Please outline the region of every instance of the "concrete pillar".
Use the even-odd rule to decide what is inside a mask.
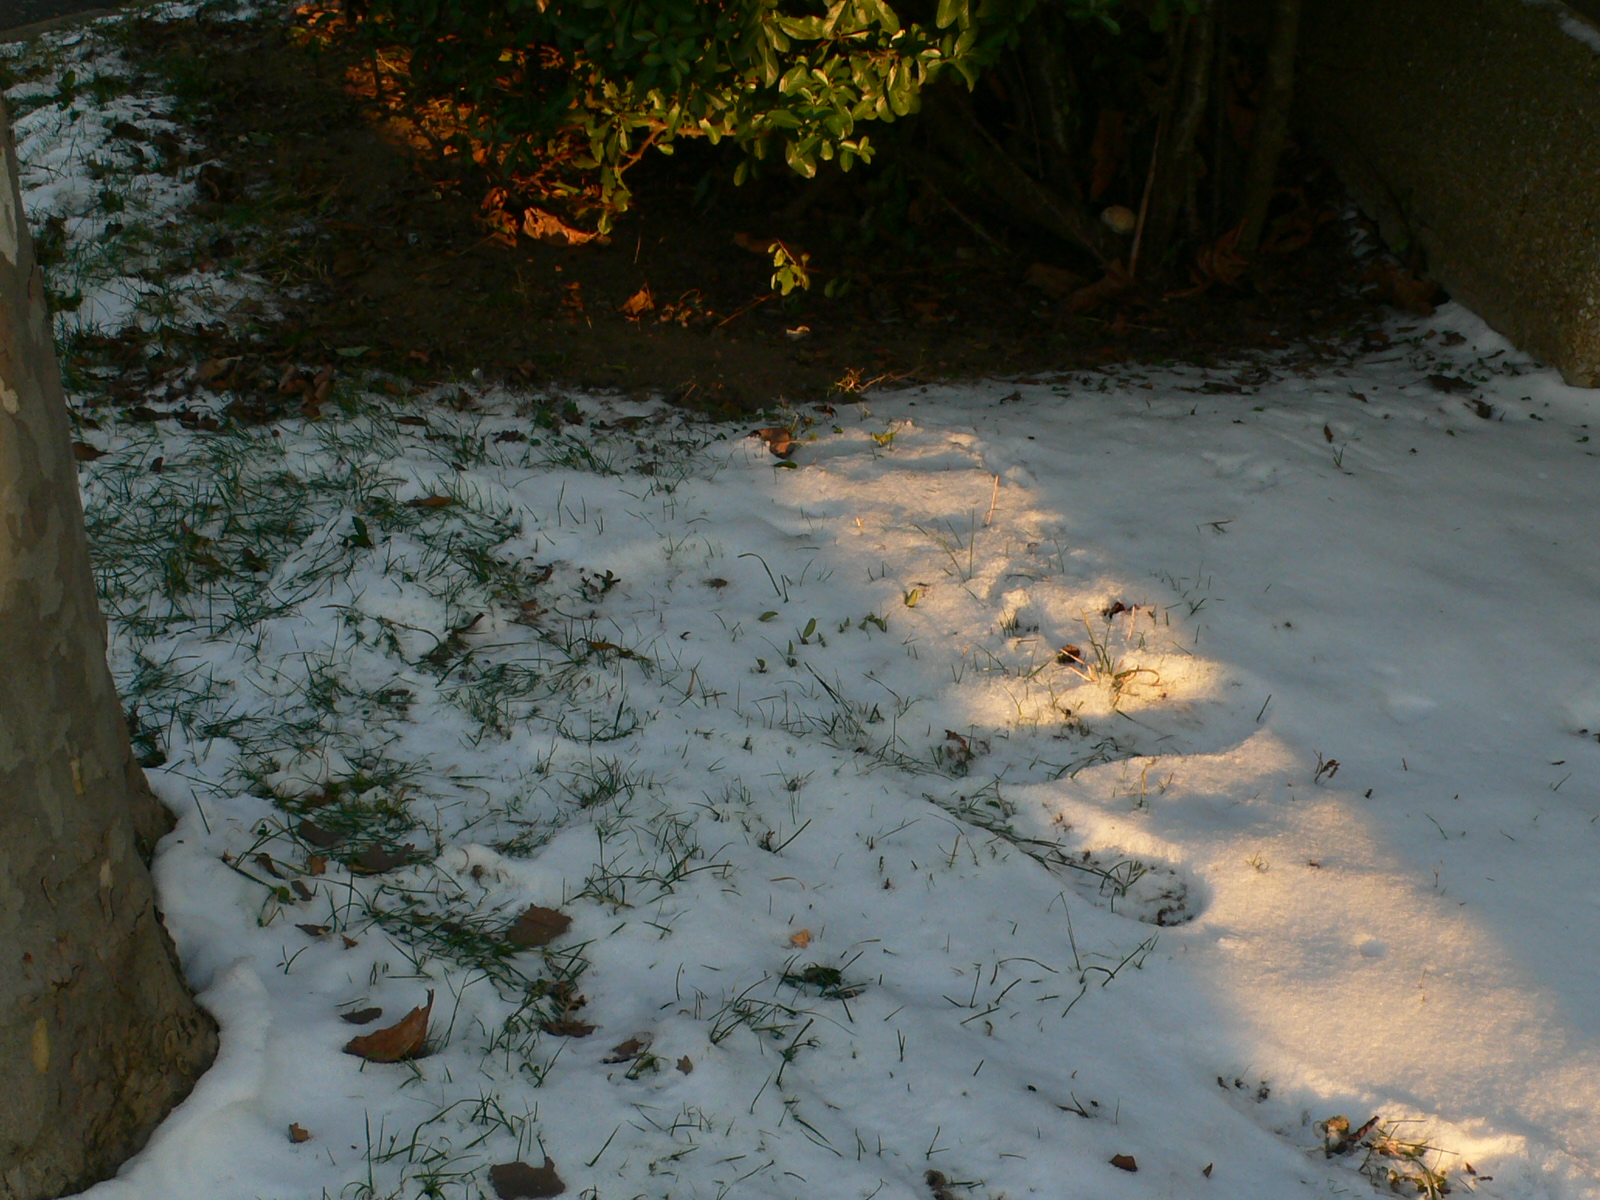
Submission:
[[[1420,245],[1431,276],[1520,347],[1557,366],[1570,384],[1600,388],[1600,27],[1559,0],[1306,0],[1298,99],[1304,126],[1393,246]],[[1599,14],[1600,0],[1579,0]]]

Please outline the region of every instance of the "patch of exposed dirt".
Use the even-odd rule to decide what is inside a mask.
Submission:
[[[666,395],[707,412],[733,413],[787,401],[815,401],[874,381],[1017,375],[1087,368],[1125,360],[1230,363],[1291,345],[1311,360],[1345,354],[1382,315],[1360,292],[1359,270],[1337,221],[1325,222],[1303,250],[1262,261],[1246,284],[1183,298],[1120,297],[1088,313],[1070,311],[1057,272],[1082,269],[1057,248],[1014,240],[998,246],[890,172],[859,173],[801,202],[798,184],[782,177],[734,189],[723,161],[698,145],[642,164],[634,178],[636,205],[605,244],[567,246],[522,239],[507,249],[481,221],[476,192],[453,185],[396,138],[382,116],[346,86],[352,64],[337,51],[296,46],[285,22],[132,23],[127,33],[134,58],[159,72],[190,106],[197,131],[219,163],[206,169],[198,214],[237,230],[209,248],[219,263],[261,273],[294,296],[285,320],[253,330],[258,345],[326,356],[335,348],[371,347],[362,363],[423,379],[468,375]],[[774,237],[810,250],[817,275],[811,290],[780,297],[770,289],[771,262],[746,246]],[[1290,165],[1313,209],[1328,212],[1340,199],[1326,169],[1307,161]],[[835,276],[852,281],[846,295],[828,298],[822,284]]]

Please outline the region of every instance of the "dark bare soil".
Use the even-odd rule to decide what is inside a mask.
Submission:
[[[479,218],[478,187],[453,182],[395,137],[384,116],[345,86],[350,63],[337,50],[297,47],[285,23],[136,23],[129,32],[131,55],[167,79],[220,164],[206,169],[199,215],[234,229],[209,249],[219,262],[263,274],[296,296],[284,319],[250,335],[305,359],[366,345],[365,363],[423,379],[468,375],[660,394],[709,412],[730,413],[850,392],[870,382],[1023,375],[1134,361],[1230,365],[1288,347],[1311,360],[1350,353],[1381,314],[1361,293],[1360,270],[1338,221],[1327,221],[1304,250],[1260,262],[1243,285],[1184,298],[1133,296],[1075,315],[1061,297],[1025,284],[1034,263],[1084,272],[1066,250],[972,227],[888,168],[860,172],[803,201],[798,182],[784,178],[733,188],[730,162],[697,145],[647,162],[635,178],[636,204],[605,245],[497,244]],[[769,287],[770,261],[737,243],[775,236],[810,251],[816,272],[811,290],[780,298]],[[1334,211],[1342,200],[1329,174],[1313,161],[1291,162],[1284,178],[1319,211]],[[620,311],[645,288],[655,307],[640,314]],[[851,281],[847,294],[829,299],[823,285],[833,277]]]

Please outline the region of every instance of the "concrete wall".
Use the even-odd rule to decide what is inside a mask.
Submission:
[[[1304,126],[1393,245],[1413,241],[1426,252],[1428,273],[1520,347],[1559,367],[1569,383],[1600,388],[1600,30],[1558,0],[1305,0],[1298,104]],[[1600,0],[1583,0],[1598,11]]]

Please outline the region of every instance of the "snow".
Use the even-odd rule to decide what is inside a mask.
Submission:
[[[1600,891],[1591,882],[1600,829],[1595,404],[1452,304],[1359,361],[1215,371],[1146,368],[918,389],[768,415],[802,438],[787,463],[739,428],[613,397],[520,394],[467,382],[397,403],[348,370],[322,420],[213,432],[111,422],[79,435],[109,452],[82,471],[117,676],[161,765],[147,774],[179,819],[154,864],[162,905],[188,976],[223,1031],[217,1065],[96,1200],[491,1194],[490,1165],[551,1158],[569,1194],[597,1197],[1258,1197],[1360,1195],[1406,1157],[1324,1154],[1319,1121],[1376,1117],[1461,1192],[1508,1198],[1600,1196]],[[340,1047],[418,1007],[433,990],[430,1054],[403,1064],[364,1063]],[[530,903],[561,909],[573,925],[547,947],[510,953],[501,934]],[[413,850],[406,866],[366,875],[347,866],[363,839]],[[301,820],[355,832],[331,851],[308,843]],[[585,1038],[539,1031],[561,1015],[597,1027]],[[339,1014],[372,1005],[385,1016],[358,1029]],[[26,172],[35,221],[50,193]]]

